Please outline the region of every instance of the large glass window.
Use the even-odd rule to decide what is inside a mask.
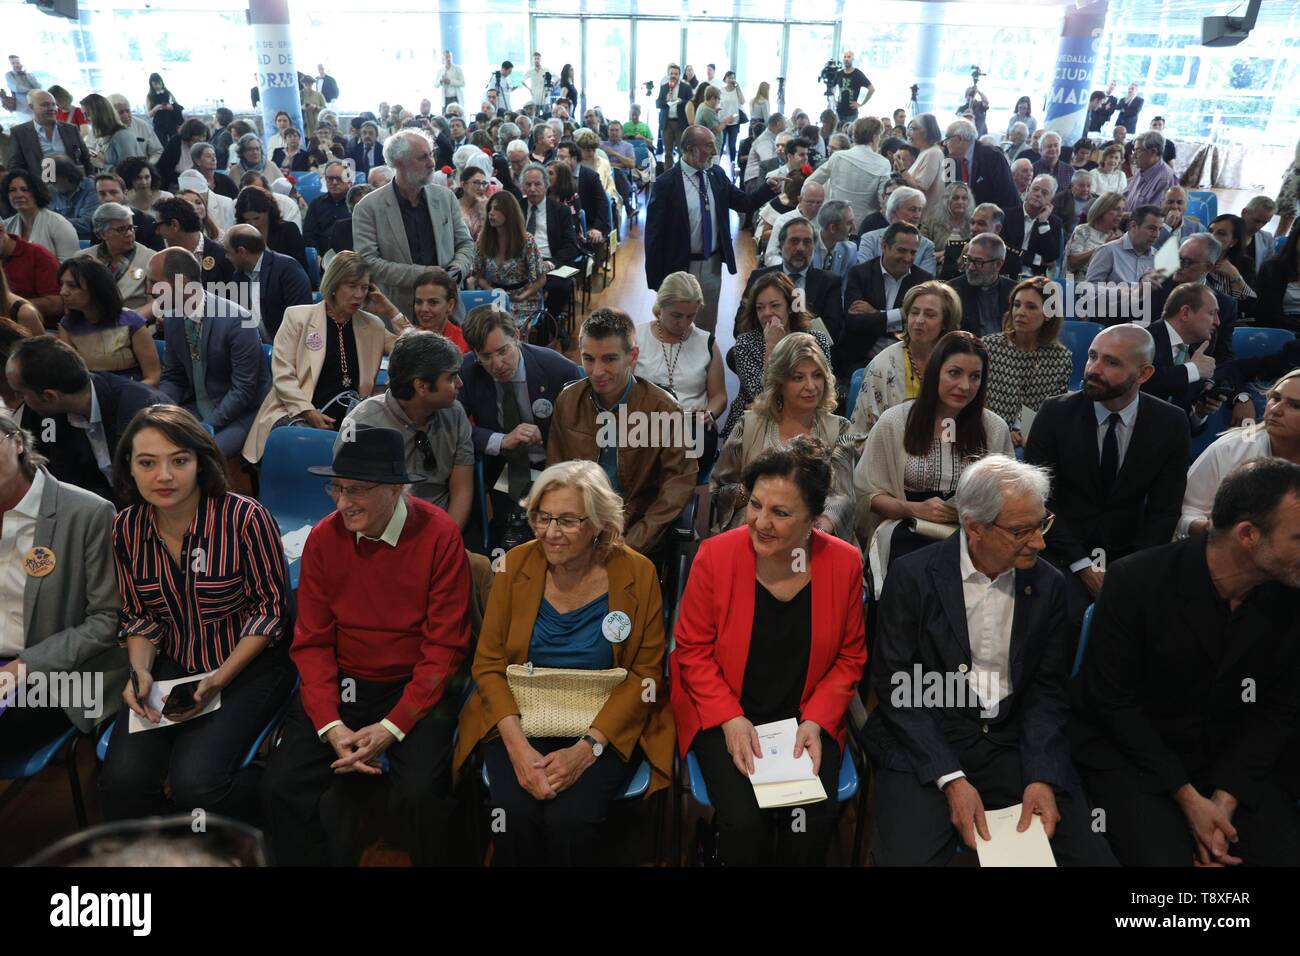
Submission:
[[[771,97],[775,101],[776,77],[780,72],[784,27],[779,23],[765,23],[745,22],[740,25],[735,66],[738,82],[748,102],[757,92],[761,82],[769,82]]]
[[[792,23],[789,28],[790,55],[788,61],[783,110],[788,115],[799,107],[815,118],[829,105],[824,86],[817,78],[828,60],[837,55],[833,48],[834,27],[829,24],[802,24]],[[773,86],[773,110],[780,106],[778,90]],[[779,65],[779,60],[774,62],[774,68]]]
[[[600,107],[607,119],[626,117],[631,88],[629,49],[631,45],[631,21],[622,19],[590,19],[587,25],[587,108]]]
[[[583,74],[581,55],[581,20],[574,18],[538,17],[536,21],[536,50],[542,54],[543,66],[552,71],[557,85],[563,68],[567,64],[573,67],[574,81],[579,91],[580,101],[582,91],[589,78]],[[580,110],[581,101],[573,107]],[[529,61],[531,65],[531,50]]]
[[[639,19],[637,23],[637,57],[636,98],[642,105],[642,119],[657,135],[659,124],[658,109],[654,106],[660,85],[666,76],[668,63],[682,64],[682,29],[679,20],[659,20]],[[646,92],[646,82],[651,83],[650,92]]]
[[[707,76],[706,65],[713,62],[717,68],[716,81],[720,86],[722,77],[732,64],[732,21],[719,22],[697,20],[690,23],[687,32],[687,63],[693,65],[700,80],[705,80]]]

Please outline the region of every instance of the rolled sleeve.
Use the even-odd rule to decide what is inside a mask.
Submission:
[[[249,606],[247,617],[241,629],[241,638],[253,635],[265,636],[274,644],[284,635],[288,592],[283,547],[278,527],[268,511],[259,505],[251,509],[242,529],[242,535],[248,558],[244,565],[245,591]]]

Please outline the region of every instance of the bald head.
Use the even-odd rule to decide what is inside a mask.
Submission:
[[[688,148],[702,145],[705,141],[713,142],[713,134],[705,127],[698,125],[694,125],[688,127],[683,134],[681,141],[683,148]]]
[[[44,90],[33,90],[27,93],[27,101],[35,121],[43,126],[48,127],[56,121],[57,115],[57,105],[52,95]]]
[[[1128,364],[1136,368],[1152,364],[1155,352],[1154,339],[1145,328],[1130,324],[1122,324],[1106,328],[1094,338],[1094,348],[1100,343],[1116,351],[1122,351],[1128,359]]]

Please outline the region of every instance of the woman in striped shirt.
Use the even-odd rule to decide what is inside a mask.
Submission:
[[[131,818],[199,808],[254,822],[258,812],[258,778],[241,766],[243,754],[291,693],[294,677],[287,655],[291,627],[285,559],[276,522],[260,502],[228,491],[222,455],[211,437],[189,412],[174,406],[155,406],[139,411],[122,436],[115,456],[114,473],[122,499],[132,503],[115,517],[113,547],[122,601],[120,638],[127,650],[132,675],[122,696],[130,712],[115,725],[100,781],[101,801],[106,819]],[[149,733],[129,733],[129,722],[159,723],[165,702],[150,695],[155,682],[195,676],[193,704],[167,718],[180,726]],[[198,715],[220,697],[220,708]],[[170,783],[171,803],[164,796],[164,783]]]

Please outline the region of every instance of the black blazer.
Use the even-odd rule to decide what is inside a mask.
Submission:
[[[1057,517],[1047,538],[1048,554],[1063,567],[1083,558],[1093,558],[1095,549],[1102,547],[1107,564],[1138,550],[1164,544],[1172,538],[1181,510],[1188,469],[1190,437],[1187,416],[1179,409],[1149,394],[1139,394],[1139,412],[1114,487],[1107,492],[1102,483],[1097,421],[1093,403],[1082,391],[1048,398],[1036,414],[1026,446],[1025,462],[1048,467],[1052,474],[1052,492],[1047,506]]]
[[[1092,95],[1103,94],[1103,98],[1097,109],[1088,112],[1087,116],[1086,131],[1090,133],[1099,132],[1102,126],[1109,121],[1117,107],[1117,101],[1113,96],[1105,95],[1104,91],[1098,90]]]
[[[1091,203],[1085,204],[1081,210],[1080,205],[1069,187],[1057,192],[1052,201],[1053,213],[1061,220],[1066,238],[1080,223],[1080,216],[1085,215]]]
[[[167,142],[157,163],[157,167],[164,189],[173,191],[177,190],[178,176],[177,165],[179,164],[182,148],[189,149],[177,135]]]
[[[979,327],[979,311],[977,301],[981,291],[970,284],[965,275],[959,275],[948,283],[958,295],[962,306],[962,329],[980,338],[987,333]],[[997,288],[998,310],[999,315],[1005,315],[1008,309],[1010,294],[1017,282],[1004,275],[998,278]]]
[[[573,264],[583,256],[576,237],[576,217],[567,206],[548,195],[545,200],[547,231],[547,241],[550,252],[550,259],[556,266]],[[528,214],[528,208],[525,203],[523,211],[526,222]]]
[[[222,244],[205,236],[202,240],[201,247],[197,257],[200,261],[201,271],[201,282],[206,286],[213,282],[225,283],[233,280],[235,272],[233,265],[228,258]]]
[[[1036,223],[1029,237],[1025,237],[1025,213],[1022,204],[1017,202],[1007,211],[1001,235],[1007,247],[1007,261],[1003,271],[1019,273],[1022,267],[1027,268],[1035,275],[1044,275],[1053,267],[1061,254],[1063,238],[1063,228],[1061,220],[1057,215],[1051,213],[1046,223]]]
[[[1293,332],[1300,333],[1300,316],[1284,316],[1283,311],[1284,298],[1288,283],[1285,277],[1286,263],[1282,255],[1278,254],[1271,257],[1260,267],[1255,288],[1258,298],[1256,312],[1258,325],[1288,329]]]
[[[337,220],[332,224],[328,247],[335,252],[348,251],[354,251],[354,244],[351,215]]]
[[[233,200],[238,198],[239,188],[226,172],[219,171],[214,171],[213,178],[214,183],[211,189],[219,195]]]
[[[810,266],[804,272],[805,311],[823,321],[833,341],[838,341],[843,330],[845,317],[839,276],[827,270],[817,269]],[[757,279],[766,274],[783,271],[783,266],[760,267],[752,271],[741,296],[741,304],[737,310],[733,327],[733,335],[739,335],[744,301]]]
[[[305,271],[297,261],[287,256],[267,249],[258,282],[260,316],[261,324],[267,335],[266,341],[273,342],[282,321],[284,312],[289,306],[309,304],[313,301],[310,282]]]
[[[877,257],[849,269],[844,292],[844,329],[842,335],[834,337],[833,349],[837,373],[844,372],[849,373],[866,364],[868,353],[879,337],[886,334],[887,308],[884,280],[881,270],[881,257]],[[933,278],[927,271],[913,265],[906,276],[900,281],[894,307],[901,308],[904,297],[913,286]],[[847,311],[853,303],[862,299],[878,310],[875,315],[852,315]]]
[[[971,189],[974,195],[976,204],[993,203],[1005,211],[1019,206],[1019,198],[1010,171],[1010,165],[1004,153],[998,148],[976,142],[969,173]]]
[[[1198,536],[1133,555],[1113,565],[1095,606],[1082,668],[1071,684],[1068,733],[1075,759],[1082,768],[1135,770],[1143,792],[1168,794],[1187,783],[1227,791],[1249,808],[1257,798],[1262,784],[1286,757],[1287,748],[1299,728],[1300,688],[1294,678],[1300,670],[1300,647],[1295,628],[1300,616],[1300,591],[1272,582],[1255,587],[1236,611],[1230,640],[1225,632],[1228,610],[1215,591],[1206,564],[1207,537]],[[1254,687],[1254,697],[1243,703],[1245,686]]]
[[[376,141],[373,145],[372,149],[374,156],[374,161],[368,161],[366,154],[366,149],[363,144],[358,143],[350,147],[347,151],[347,156],[355,162],[357,181],[363,181],[371,169],[377,166],[384,165],[384,160],[382,154],[382,143]]]
[[[1154,373],[1141,387],[1143,392],[1155,396],[1181,408],[1188,414],[1208,385],[1207,379],[1201,378],[1190,384],[1186,366],[1174,365],[1168,323],[1164,320],[1157,320],[1147,328],[1155,342]],[[1213,381],[1230,385],[1235,391],[1245,386],[1238,381],[1233,364],[1233,354],[1231,346],[1232,327],[1225,329],[1222,324],[1211,337],[1208,352],[1217,361]],[[1188,342],[1189,354],[1201,347],[1202,341]]]
[[[933,784],[940,776],[962,770],[961,752],[984,740],[1019,751],[1024,784],[1043,781],[1057,789],[1075,789],[1077,784],[1065,736],[1070,625],[1066,614],[1065,587],[1060,572],[1040,558],[1031,569],[1014,571],[1014,608],[1009,662],[1012,693],[1001,701],[994,716],[982,717],[979,701],[971,692],[966,707],[898,706],[896,673],[915,681],[915,673],[956,675],[968,672],[973,663],[960,572],[960,535],[955,534],[943,541],[903,556],[891,565],[879,603],[876,646],[871,658],[871,680],[879,700],[865,727],[864,741],[874,761],[894,770],[914,772],[921,784]]]
[[[677,163],[655,180],[646,212],[645,239],[645,266],[648,287],[657,290],[663,279],[673,272],[688,270],[691,262],[689,241],[690,225],[686,202],[683,164]],[[774,197],[774,192],[765,185],[755,193],[746,193],[735,186],[720,166],[712,165],[707,172],[711,182],[711,193],[715,200],[712,210],[714,219],[713,236],[728,271],[734,275],[736,271],[736,260],[731,235],[729,210],[734,210],[743,216],[759,209]]]
[[[119,508],[125,505],[99,469],[91,443],[85,431],[70,424],[66,414],[43,415],[24,405],[21,419],[23,426],[35,437],[38,450],[49,459],[49,471],[60,480],[92,492],[112,502]],[[113,373],[95,371],[91,376],[94,395],[98,402],[110,456],[114,455],[120,438],[130,421],[141,408],[159,404],[173,404],[170,398],[158,389]]]
[[[586,215],[587,228],[599,230],[603,235],[608,236],[611,230],[609,198],[601,183],[599,174],[589,167],[580,164],[577,176],[579,203]]]
[[[462,385],[457,397],[470,419],[475,454],[484,460],[484,481],[489,488],[495,484],[505,464],[503,456],[486,456],[486,446],[493,433],[502,431],[497,404],[495,381],[472,353],[467,353],[463,359],[460,376]],[[524,364],[530,403],[546,398],[554,406],[555,400],[565,385],[582,377],[582,369],[555,350],[522,343],[520,347]],[[547,445],[552,415],[541,417],[534,413],[534,420],[541,432],[543,453]]]
[[[294,259],[302,268],[305,274],[307,268],[306,247],[301,231],[295,223],[282,221],[275,226],[270,228],[269,233],[268,247],[276,252]]]
[[[1136,134],[1137,117],[1144,104],[1143,96],[1137,96],[1131,100],[1125,99],[1117,101],[1118,116],[1115,125],[1125,127],[1130,134]]]
[[[686,105],[693,93],[693,88],[689,82],[683,80],[679,81],[677,115],[666,115],[667,121],[679,121],[684,124],[686,120]],[[667,84],[661,84],[655,105],[661,111],[667,110],[669,88]]]
[[[21,169],[37,176],[41,175],[43,154],[33,120],[13,126],[10,132],[10,142],[7,164],[9,171]],[[87,177],[95,174],[88,150],[76,125],[59,122],[56,126],[68,157],[82,167]]]

